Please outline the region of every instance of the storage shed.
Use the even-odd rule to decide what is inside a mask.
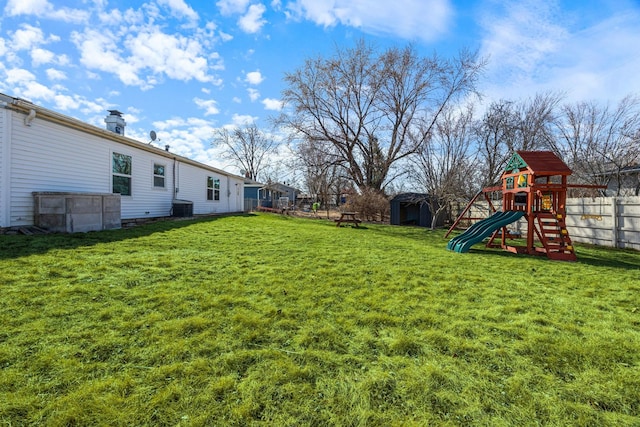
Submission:
[[[412,225],[424,227],[431,227],[432,223],[432,214],[428,203],[429,197],[427,194],[419,193],[400,193],[390,200],[390,225]]]

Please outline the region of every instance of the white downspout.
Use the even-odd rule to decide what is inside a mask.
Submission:
[[[178,198],[177,196],[179,192],[179,164],[175,156],[173,159],[173,195],[172,199],[174,200]]]
[[[230,205],[231,196],[230,179],[228,175],[227,178],[227,213],[231,212]]]
[[[31,126],[32,121],[35,119],[36,115],[36,110],[31,108],[28,114],[24,119],[24,124],[27,126]]]

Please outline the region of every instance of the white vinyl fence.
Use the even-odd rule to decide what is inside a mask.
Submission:
[[[631,197],[617,197],[571,198],[567,200],[567,217],[566,222],[571,238],[574,242],[586,243],[605,246],[640,250],[640,197],[635,196]]]

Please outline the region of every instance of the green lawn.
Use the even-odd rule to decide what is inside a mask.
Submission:
[[[132,229],[72,235],[0,236],[0,426],[40,425],[171,426],[390,426],[463,425],[640,426],[640,253],[577,246],[578,263],[551,261],[541,257],[520,256],[478,246],[465,255],[447,251],[442,231],[367,224],[360,228],[336,228],[332,222],[262,214],[189,221],[161,222]]]

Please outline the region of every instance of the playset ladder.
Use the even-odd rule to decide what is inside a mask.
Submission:
[[[535,249],[539,252],[545,252],[548,258],[555,260],[576,261],[577,259],[572,242],[567,229],[564,215],[550,212],[548,213],[538,213],[536,216],[538,221],[539,229],[538,237],[544,247]]]

